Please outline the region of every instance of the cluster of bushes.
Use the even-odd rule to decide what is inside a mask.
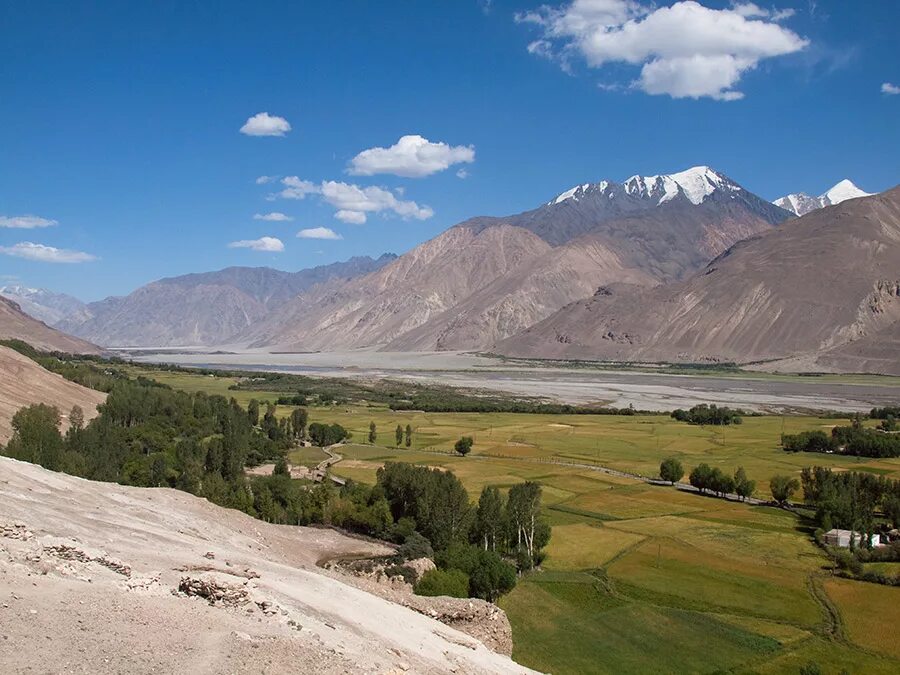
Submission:
[[[883,419],[881,431],[863,427],[858,417],[850,426],[838,426],[833,428],[830,435],[820,430],[803,432],[796,434],[783,434],[781,439],[783,450],[791,452],[819,452],[878,458],[900,457],[900,434],[883,433],[895,424],[893,416],[888,416]]]
[[[350,437],[350,433],[345,428],[338,424],[311,423],[308,428],[308,434],[311,441],[317,446],[324,447],[338,443]]]
[[[679,421],[697,425],[719,425],[742,424],[742,415],[747,415],[742,411],[714,405],[700,404],[694,406],[686,411],[682,409],[677,409],[671,413],[671,417]]]

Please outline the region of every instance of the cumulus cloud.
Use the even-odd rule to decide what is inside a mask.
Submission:
[[[312,182],[300,179],[296,176],[287,176],[280,181],[286,187],[276,195],[286,199],[292,199],[303,200],[307,195],[320,192],[320,187]]]
[[[456,172],[456,176],[461,179],[464,179],[468,177],[468,172],[465,168],[461,168]]]
[[[279,178],[276,176],[261,175],[254,180],[257,185],[261,185],[270,183],[275,181]]]
[[[240,133],[251,136],[283,136],[291,130],[291,126],[285,118],[271,115],[267,112],[261,112],[249,118],[240,129]]]
[[[405,135],[399,139],[397,143],[388,148],[376,147],[362,151],[351,160],[348,172],[352,175],[360,175],[369,176],[377,174],[390,174],[403,177],[414,178],[423,177],[445,170],[454,164],[475,162],[475,151],[473,146],[451,146],[442,142],[432,142],[419,135]]]
[[[359,211],[341,209],[335,213],[335,218],[349,224],[355,224],[359,225],[365,223],[367,219],[366,213]]]
[[[881,85],[881,92],[885,94],[891,95],[895,95],[900,94],[900,86],[898,86],[888,82],[886,82]]]
[[[568,69],[574,57],[581,57],[591,68],[599,68],[607,64],[621,62],[641,67],[640,76],[630,85],[649,94],[662,94],[677,98],[710,98],[726,101],[742,98],[743,94],[735,88],[744,74],[756,67],[761,60],[797,52],[805,48],[810,42],[777,23],[793,15],[792,10],[769,11],[753,3],[740,3],[726,9],[711,9],[690,0],[659,8],[631,0],[575,0],[560,7],[543,7],[536,11],[516,14],[516,22],[536,25],[541,32],[540,38],[529,45],[528,52],[557,61],[564,69]]]
[[[274,222],[288,222],[293,220],[293,218],[281,212],[271,212],[266,214],[254,214],[253,219],[258,220]]]
[[[29,242],[23,242],[7,247],[0,247],[0,253],[12,256],[41,262],[60,263],[82,263],[97,260],[96,256],[84,252],[62,249]]]
[[[341,240],[343,237],[329,228],[322,227],[303,229],[298,232],[296,236],[299,238],[329,240]]]
[[[241,240],[229,243],[228,248],[246,248],[257,251],[266,252],[282,252],[284,249],[284,244],[280,239],[273,237],[266,236],[253,240]]]
[[[412,218],[420,220],[428,219],[435,214],[429,206],[419,206],[416,202],[409,200],[399,200],[392,192],[376,186],[363,187],[336,181],[324,181],[321,185],[321,193],[324,200],[339,210],[363,213],[374,212],[391,211],[404,218]]]
[[[33,215],[24,215],[20,216],[0,216],[0,227],[8,228],[31,229],[53,226],[58,224],[56,220],[48,219]]]
[[[320,195],[322,199],[336,209],[335,218],[347,223],[362,224],[367,221],[367,213],[392,212],[406,219],[411,218],[422,220],[432,217],[434,213],[430,207],[418,205],[415,201],[400,199],[391,191],[375,186],[363,187],[338,181],[323,181],[319,184],[293,176],[288,176],[281,179],[284,189],[269,196],[269,198],[302,199],[311,194]]]

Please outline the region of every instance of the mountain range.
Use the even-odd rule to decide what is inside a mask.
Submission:
[[[870,196],[872,195],[862,190],[849,180],[844,179],[816,198],[802,192],[789,194],[774,201],[774,204],[799,216],[805,215],[815,210],[840,203],[849,199]]]
[[[225,344],[301,293],[321,283],[342,281],[370,273],[395,259],[394,254],[384,254],[378,258],[362,257],[294,272],[285,272],[269,268],[233,267],[214,272],[198,273],[163,279],[144,286],[123,297],[110,297],[86,306],[56,323],[57,328],[108,347],[143,346],[171,347],[176,346],[207,346]]]
[[[7,285],[0,288],[0,295],[16,303],[27,314],[49,325],[59,322],[65,318],[82,310],[84,303],[80,300],[69,295],[38,288],[31,288],[20,285]]]
[[[845,179],[817,199],[796,192],[771,204],[711,167],[700,166],[676,173],[579,184],[527,212],[503,217],[475,217],[454,226],[401,256],[362,257],[297,272],[240,267],[164,279],[142,287],[128,295],[79,306],[55,323],[55,327],[106,347],[250,347],[274,351],[305,351],[371,348],[393,351],[486,350],[531,357],[709,362],[799,359],[808,366],[885,371],[895,324],[894,221],[890,207],[895,191],[872,198]],[[19,296],[39,305],[45,295],[19,291]]]

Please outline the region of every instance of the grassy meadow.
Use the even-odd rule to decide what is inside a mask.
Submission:
[[[825,555],[812,543],[809,526],[787,511],[723,501],[556,462],[598,465],[652,477],[664,457],[679,457],[687,471],[702,461],[731,472],[740,464],[757,483],[757,497],[768,497],[768,479],[775,474],[798,475],[802,467],[813,464],[872,472],[900,479],[900,460],[875,460],[828,455],[786,454],[779,447],[780,433],[829,428],[847,420],[792,416],[746,417],[742,425],[720,428],[691,426],[662,415],[628,416],[394,412],[386,408],[355,404],[310,408],[310,421],[337,422],[352,431],[352,441],[340,450],[345,459],[333,468],[334,474],[369,483],[386,460],[410,462],[454,470],[475,500],[484,485],[507,487],[527,479],[541,482],[553,534],[544,568],[521,579],[514,591],[500,600],[513,625],[515,660],[539,670],[557,673],[737,672],[796,673],[809,662],[818,663],[822,673],[900,673],[900,650],[895,628],[900,620],[900,589],[832,578]],[[277,398],[275,393],[229,391],[230,379],[181,373],[144,373],[174,387],[236,396],[238,400]],[[464,434],[475,438],[472,454],[464,458],[450,454],[454,442]],[[412,447],[393,447],[396,425],[413,427]],[[307,447],[291,458],[298,463],[315,463],[321,451]],[[375,445],[365,444],[371,420],[379,433]],[[279,414],[290,414],[290,406],[279,406]]]

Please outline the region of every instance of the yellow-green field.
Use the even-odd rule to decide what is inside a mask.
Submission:
[[[900,673],[900,651],[894,629],[900,621],[900,589],[829,578],[827,559],[812,542],[808,525],[787,511],[722,501],[555,462],[591,464],[654,476],[663,457],[678,456],[688,471],[702,461],[730,472],[740,464],[757,483],[757,496],[768,497],[768,478],[777,473],[799,475],[801,467],[813,464],[870,471],[900,479],[900,460],[870,460],[826,455],[786,454],[779,447],[779,434],[829,427],[847,420],[809,417],[750,417],[742,425],[719,429],[690,426],[663,416],[408,413],[360,406],[310,407],[310,421],[336,422],[351,430],[354,439],[340,451],[346,459],[334,467],[334,474],[370,483],[384,461],[404,461],[454,470],[475,500],[484,485],[507,487],[526,479],[542,482],[546,512],[554,528],[543,569],[527,576],[500,602],[513,624],[515,659],[536,669],[558,673],[732,672],[797,673],[808,662],[816,662],[824,673]],[[157,379],[177,387],[232,395],[226,379],[164,373]],[[462,434],[476,438],[472,454],[464,459],[447,453]],[[393,448],[396,425],[413,427],[412,448]],[[365,443],[370,421],[376,422],[378,437],[375,446]],[[244,403],[252,397],[276,399],[276,394],[236,392]],[[295,459],[306,464],[314,459],[314,449],[303,449]]]

